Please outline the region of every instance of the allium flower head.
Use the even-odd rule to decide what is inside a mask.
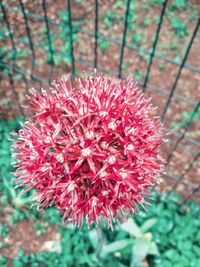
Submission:
[[[38,92],[33,89],[28,97],[30,104],[27,108],[35,113],[30,121],[24,123],[23,127],[19,132],[13,147],[15,151],[16,163],[16,180],[21,182],[20,185],[26,185],[26,191],[35,188],[38,202],[40,209],[55,204],[63,214],[64,221],[70,221],[77,225],[81,226],[85,218],[87,225],[93,223],[97,225],[100,217],[108,222],[111,227],[113,221],[122,221],[129,215],[138,210],[137,203],[143,206],[146,202],[145,198],[149,196],[151,187],[155,184],[158,176],[163,172],[163,160],[159,155],[158,150],[162,142],[161,136],[163,135],[159,118],[153,115],[154,109],[149,103],[151,99],[144,99],[142,93],[134,83],[129,79],[122,81],[116,78],[110,78],[94,75],[94,77],[73,78],[66,76],[59,81],[54,83],[50,90]]]

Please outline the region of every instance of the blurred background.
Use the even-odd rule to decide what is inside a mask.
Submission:
[[[200,2],[196,0],[118,0],[114,1],[94,0],[57,0],[0,0],[0,266],[64,266],[82,266],[135,267],[139,266],[164,267],[200,267],[200,209],[199,205],[200,187],[200,131],[199,126],[200,100],[200,37],[199,26]],[[123,78],[130,76],[139,84],[145,95],[152,97],[152,103],[158,107],[157,111],[164,125],[164,130],[170,133],[168,140],[162,147],[162,155],[167,159],[166,172],[152,193],[154,199],[147,213],[142,212],[122,225],[116,226],[113,232],[102,226],[100,230],[83,228],[75,229],[70,225],[62,225],[62,220],[55,208],[50,208],[42,213],[30,208],[29,194],[18,196],[18,191],[12,181],[12,161],[10,153],[10,132],[20,130],[19,122],[27,116],[20,106],[26,102],[25,97],[31,87],[38,89],[46,88],[56,79],[67,73],[78,74],[83,71],[92,72],[95,68],[106,75]]]

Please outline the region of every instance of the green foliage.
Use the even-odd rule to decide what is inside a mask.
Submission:
[[[141,80],[141,79],[143,75],[143,73],[139,70],[137,70],[134,75],[134,78],[137,80]]]
[[[29,56],[30,52],[29,50],[20,48],[21,47],[16,47],[16,51],[13,47],[12,49],[10,48],[5,44],[0,47],[0,63],[3,64],[7,64],[15,59],[15,61],[26,58]],[[6,70],[6,66],[0,66],[0,73]],[[1,32],[1,28],[0,30]]]
[[[142,48],[141,47],[139,54],[141,59],[146,62],[148,63],[150,58],[150,55],[146,53],[144,49]]]
[[[199,220],[195,219],[195,214],[200,214],[200,209],[198,205],[193,202],[189,204],[187,208],[188,212],[182,206],[178,205],[175,195],[171,194],[169,196],[163,195],[159,204],[154,205],[150,208],[150,212],[144,215],[143,219],[137,216],[138,221],[142,221],[156,216],[157,221],[155,225],[152,229],[152,233],[155,241],[159,248],[160,254],[155,257],[152,262],[152,266],[174,266],[177,262],[181,262],[181,266],[185,267],[192,266],[198,266],[199,262],[197,265],[192,265],[189,261],[194,260],[197,264],[199,252],[196,253],[195,249],[194,249],[200,225]],[[199,241],[197,241],[198,246],[200,245]],[[170,262],[165,264],[162,262]]]
[[[197,10],[195,9],[193,9],[190,14],[188,18],[190,22],[191,21],[192,21],[196,19],[197,15]]]
[[[0,28],[0,44],[1,42],[0,49],[0,63],[3,64],[7,64],[15,59],[15,61],[26,58],[29,56],[30,52],[28,49],[25,49],[18,46],[15,47],[15,49],[10,45],[9,46],[7,41],[9,38],[9,33],[6,27],[2,26]],[[0,75],[3,71],[4,72],[8,75],[9,74],[9,70],[4,65],[0,65]],[[3,18],[4,17],[0,16],[0,24],[3,25]],[[10,44],[10,42],[8,43]]]
[[[76,3],[80,5],[81,3],[82,5],[82,0],[75,0]]]
[[[3,195],[2,198],[2,203],[6,205],[7,204],[9,200],[10,201],[17,207],[23,206],[26,202],[27,204],[27,199],[20,198],[18,197],[14,188],[15,185],[12,180],[12,175],[11,173],[13,170],[11,163],[12,163],[11,154],[11,148],[10,148],[12,143],[10,140],[11,137],[10,132],[19,130],[19,121],[22,119],[18,117],[14,120],[12,120],[8,122],[1,120],[0,121],[0,194]]]
[[[67,11],[62,9],[59,13],[60,21],[61,26],[57,32],[50,33],[50,42],[48,41],[47,36],[46,28],[43,28],[40,32],[40,40],[39,42],[40,44],[46,52],[46,59],[49,64],[53,64],[58,65],[61,63],[65,63],[68,66],[72,65],[71,64],[72,59],[71,50],[71,45],[69,35],[70,37],[69,19],[69,15]],[[74,43],[75,45],[78,40],[78,36],[76,32],[77,28],[82,24],[83,20],[72,20],[72,25],[73,31],[72,35],[73,45]],[[62,43],[58,46],[58,40]],[[51,43],[52,51],[50,49],[50,44]],[[60,47],[59,52],[57,48],[58,47]]]
[[[123,0],[118,0],[116,1],[115,1],[112,7],[113,7],[113,10],[109,9],[106,13],[104,17],[103,21],[107,29],[110,31],[112,30],[112,26],[115,24],[120,24],[120,23],[125,21],[125,17],[123,12],[119,14],[117,11],[121,9],[124,13],[124,2]],[[128,19],[128,23],[127,28],[130,33],[132,31],[134,26],[134,22],[137,16],[135,10],[136,2],[133,1],[130,5]]]
[[[174,0],[171,6],[171,9],[186,8],[187,4],[187,1],[185,0]]]
[[[140,44],[142,40],[142,36],[136,32],[134,34],[133,32],[132,39],[133,44],[138,45],[136,46],[140,45]]]
[[[9,233],[8,226],[5,224],[0,223],[0,236],[8,236]]]
[[[157,25],[159,24],[160,20],[160,16],[156,15],[153,17],[153,18]]]
[[[40,221],[36,221],[34,224],[35,227],[37,231],[36,233],[38,237],[39,236],[45,233],[46,229],[48,225],[49,224]]]
[[[159,70],[161,70],[161,71],[166,69],[166,66],[161,64],[159,64]]]
[[[6,267],[7,260],[5,256],[0,255],[0,266],[2,267]]]
[[[107,28],[110,28],[112,24],[112,22],[116,21],[117,19],[117,15],[114,11],[110,10],[108,10],[105,15],[104,20],[104,22]]]
[[[59,38],[60,38],[62,42],[61,51],[60,55],[56,55],[55,58],[55,64],[59,64],[59,63],[63,62],[67,65],[70,65],[72,60],[71,56],[71,47],[69,35],[70,35],[69,20],[69,15],[65,10],[61,10],[59,13],[60,18],[63,25],[64,26],[60,28],[59,33]],[[72,34],[73,43],[77,42],[78,40],[78,35],[75,33]],[[75,31],[76,27],[80,25],[81,21],[74,21],[73,26],[74,31]]]
[[[179,130],[182,128],[186,127],[191,123],[194,121],[197,121],[199,117],[200,111],[200,106],[195,113],[194,113],[193,109],[192,111],[185,111],[180,114],[177,114],[175,117],[175,121],[171,123],[171,126],[173,129],[178,131]]]
[[[156,219],[152,218],[144,222],[140,227],[140,229],[138,226],[132,218],[129,218],[126,222],[121,225],[121,229],[128,233],[131,236],[137,238],[133,240],[132,247],[132,252],[131,265],[129,266],[142,266],[142,262],[146,259],[147,255],[157,255],[159,254],[158,249],[156,244],[152,239],[152,235],[149,231],[153,226],[156,222]]]
[[[108,50],[109,46],[109,41],[104,39],[99,42],[99,46],[101,50],[101,51],[105,51]]]
[[[149,26],[151,22],[149,18],[147,17],[143,17],[142,22],[142,26],[145,27]]]
[[[171,17],[171,20],[172,26],[174,30],[177,37],[183,37],[187,35],[188,34],[187,29],[187,25],[179,18],[175,17]]]

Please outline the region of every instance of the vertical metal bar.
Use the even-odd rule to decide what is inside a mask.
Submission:
[[[170,191],[174,191],[178,185],[184,178],[187,172],[191,169],[193,165],[197,160],[200,155],[200,152],[198,152],[191,162],[189,164],[188,169],[187,167],[181,176],[180,176]]]
[[[35,52],[33,43],[31,35],[30,27],[29,26],[27,17],[24,5],[22,1],[23,0],[19,0],[19,4],[20,4],[24,20],[25,24],[26,32],[28,37],[29,43],[30,48],[32,53],[31,71],[31,77],[33,80],[33,72],[35,65]]]
[[[170,92],[170,94],[163,110],[163,112],[161,116],[161,120],[162,122],[166,114],[170,103],[172,98],[178,81],[181,74],[181,72],[184,66],[190,51],[192,45],[195,37],[198,31],[199,26],[200,22],[200,18],[199,18],[193,33],[187,48],[183,59],[179,69],[174,83]]]
[[[165,0],[163,3],[162,9],[161,11],[160,18],[157,29],[155,38],[153,43],[153,47],[150,55],[150,58],[146,73],[145,78],[145,80],[143,86],[143,91],[145,91],[147,85],[148,79],[149,81],[151,67],[153,62],[153,57],[154,59],[157,44],[161,28],[161,27],[163,20],[167,4],[168,0]]]
[[[70,40],[71,52],[71,60],[72,70],[72,74],[74,75],[76,74],[75,63],[74,53],[73,40],[73,32],[72,21],[71,6],[71,2],[70,0],[66,1],[68,2],[68,9],[69,21],[68,23],[70,35],[69,36]]]
[[[19,101],[19,96],[16,90],[15,84],[13,78],[14,68],[15,70],[16,65],[17,51],[16,46],[13,35],[7,15],[5,8],[5,7],[2,0],[0,2],[0,3],[3,15],[4,20],[6,24],[6,26],[8,30],[9,37],[11,41],[12,45],[12,50],[14,53],[13,52],[12,63],[12,73],[10,73],[10,69],[8,73],[9,79],[11,86],[12,89],[16,99]],[[23,116],[24,116],[24,112],[20,104],[19,106],[20,111],[22,115]]]
[[[180,137],[174,145],[171,151],[168,156],[167,160],[167,164],[169,163],[172,157],[173,152],[175,151],[178,145],[181,141],[182,140],[184,139],[185,135],[189,129],[189,128],[191,125],[194,117],[196,113],[197,113],[200,106],[200,101],[199,101],[196,106],[191,115],[189,120],[187,124],[184,128],[184,130]]]
[[[13,52],[14,52],[13,55],[12,60],[13,70],[16,64],[17,52],[16,46],[12,32],[8,18],[6,12],[5,7],[2,0],[0,2],[0,3],[3,15],[3,17],[7,27],[10,40],[11,40]]]
[[[127,0],[126,11],[125,16],[124,29],[122,39],[122,43],[120,55],[120,60],[118,74],[118,78],[121,78],[122,67],[123,61],[124,51],[126,43],[126,36],[127,32],[128,20],[129,14],[130,4],[131,0]]]
[[[48,44],[48,48],[50,55],[50,69],[48,77],[48,83],[51,84],[51,82],[54,66],[55,65],[54,58],[54,52],[51,40],[49,25],[48,20],[47,14],[47,10],[46,1],[44,0],[42,0],[42,6],[44,14],[44,18],[46,29],[46,33]]]
[[[98,0],[95,0],[95,39],[94,54],[94,68],[97,69],[98,53],[98,18],[99,20],[98,15]]]

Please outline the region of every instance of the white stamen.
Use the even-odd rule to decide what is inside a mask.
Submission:
[[[43,96],[46,96],[47,94],[46,90],[42,88],[41,87],[41,92]]]
[[[45,143],[47,144],[51,142],[51,140],[50,136],[47,136],[44,140]]]
[[[68,192],[72,191],[74,188],[74,183],[72,181],[68,187]]]
[[[38,157],[38,153],[35,153],[35,155],[30,156],[30,160],[34,160]]]
[[[93,199],[92,202],[92,207],[96,206],[97,204],[97,203],[96,199]]]
[[[56,108],[61,108],[61,104],[60,103],[56,103]]]
[[[119,173],[123,179],[126,179],[128,175],[128,174],[124,172],[121,172]]]
[[[108,124],[108,128],[114,130],[116,129],[116,125],[114,121],[112,121]]]
[[[58,162],[63,163],[64,162],[64,158],[62,154],[61,153],[57,155],[56,158]]]
[[[107,149],[108,147],[108,143],[104,141],[102,143],[101,141],[101,146],[103,149]]]
[[[108,174],[108,173],[104,171],[104,172],[101,173],[100,176],[102,178],[107,176]]]
[[[34,147],[32,143],[29,143],[29,148],[31,149],[35,148]]]
[[[139,175],[138,180],[141,180],[145,177],[140,176]]]
[[[90,130],[91,131],[86,132],[85,136],[89,139],[92,139],[90,140],[94,139],[94,132]]]
[[[42,167],[41,170],[43,172],[47,171],[49,168],[47,167]]]
[[[134,148],[133,144],[129,144],[127,147],[128,150],[134,150]]]
[[[134,134],[135,130],[133,126],[132,128],[131,128],[128,130],[128,134]]]
[[[84,111],[82,107],[79,109],[79,114],[82,115],[84,114]]]
[[[75,144],[80,140],[76,137],[74,137],[72,140],[72,144]]]
[[[108,163],[111,164],[115,163],[116,159],[114,155],[110,156],[108,159]]]
[[[105,190],[103,191],[102,192],[103,197],[104,196],[108,195],[109,192]]]
[[[103,117],[107,116],[108,112],[106,111],[100,111],[99,115],[102,117]]]
[[[85,157],[89,156],[91,153],[91,149],[88,147],[84,149],[82,149],[82,155]]]

